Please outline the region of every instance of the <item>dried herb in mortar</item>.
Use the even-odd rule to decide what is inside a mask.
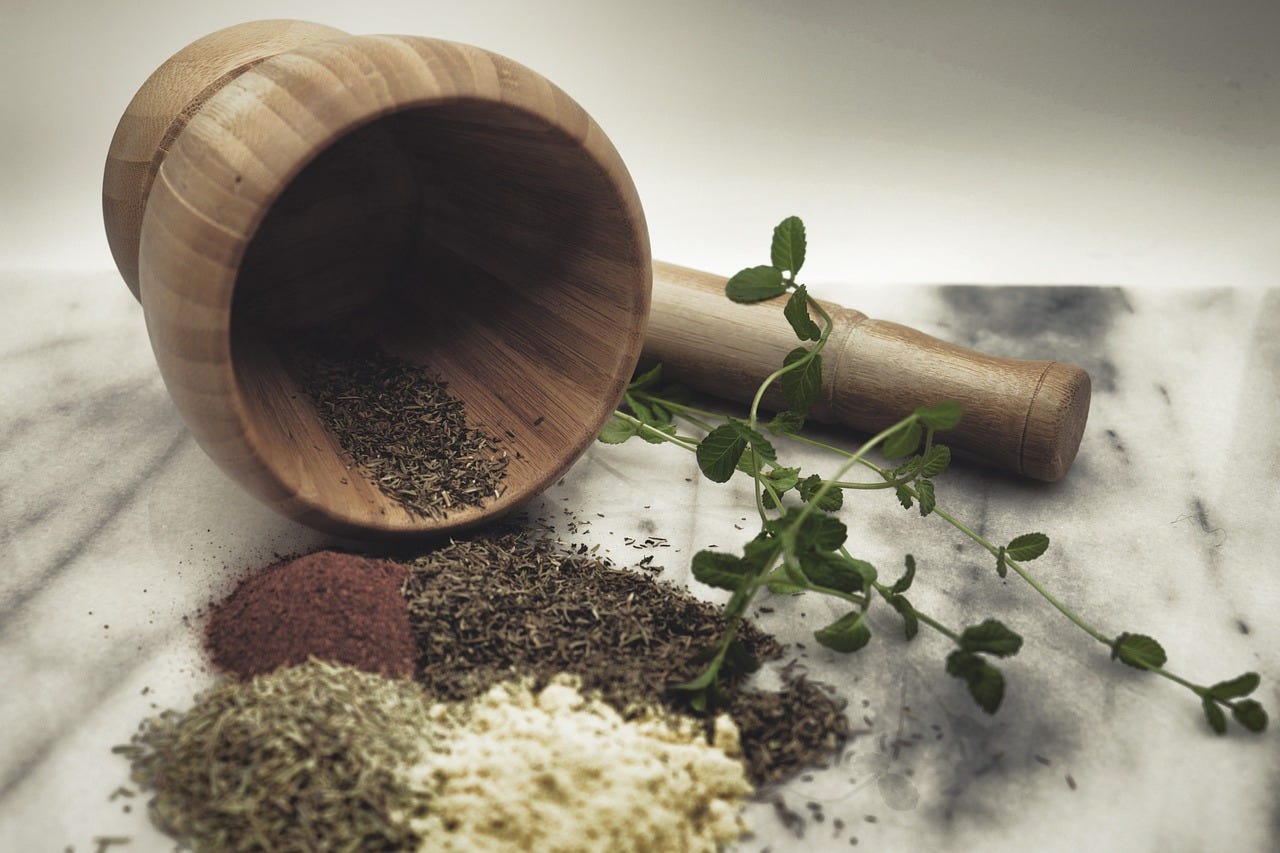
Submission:
[[[447,386],[419,367],[379,351],[331,345],[300,354],[304,392],[310,398],[327,430],[333,434],[354,463],[380,490],[414,515],[439,519],[464,506],[478,506],[500,495],[509,457],[498,446],[500,440],[468,424],[465,405],[447,391]]]

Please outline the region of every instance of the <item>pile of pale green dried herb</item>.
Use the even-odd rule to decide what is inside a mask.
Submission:
[[[131,761],[133,781],[155,793],[149,807],[153,824],[195,850],[226,851],[293,850],[416,850],[420,841],[410,827],[410,820],[424,817],[427,795],[404,771],[426,753],[431,729],[427,700],[417,685],[314,660],[242,683],[226,683],[205,692],[185,714],[169,711],[145,721],[129,745],[115,748]]]

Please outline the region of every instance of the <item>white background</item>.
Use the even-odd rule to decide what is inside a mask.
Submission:
[[[358,33],[389,32],[428,35],[474,43],[521,61],[558,83],[585,106],[610,135],[632,171],[648,214],[655,257],[728,274],[766,259],[769,230],[783,215],[798,214],[809,224],[811,282],[1079,283],[1178,286],[1275,286],[1280,268],[1280,1],[1180,2],[1165,0],[1134,2],[762,2],[398,2],[379,0],[288,2],[104,2],[3,0],[1,26],[0,268],[111,268],[98,207],[102,165],[117,118],[137,87],[166,57],[196,37],[237,22],[262,17],[303,17]]]

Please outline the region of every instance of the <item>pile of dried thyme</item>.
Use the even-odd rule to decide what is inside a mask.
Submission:
[[[465,405],[447,391],[447,386],[419,367],[377,350],[329,345],[298,353],[304,392],[314,405],[321,420],[357,468],[383,492],[414,515],[439,519],[461,506],[478,506],[501,495],[508,457],[498,446],[500,440],[468,424]]]
[[[424,816],[425,782],[415,783],[402,769],[427,755],[431,722],[428,705],[417,685],[315,660],[243,683],[227,682],[207,692],[185,713],[170,711],[145,721],[129,745],[115,748],[131,761],[133,781],[154,793],[148,811],[155,826],[195,850],[417,850],[419,839],[409,823]]]
[[[688,707],[668,691],[670,685],[695,673],[691,660],[699,649],[711,646],[725,629],[722,610],[692,597],[689,593],[634,571],[621,570],[589,553],[566,553],[560,546],[528,531],[512,530],[458,540],[414,560],[404,589],[419,650],[417,677],[432,695],[452,700],[473,698],[498,682],[527,675],[544,684],[560,673],[570,673],[623,713],[658,704],[675,712]],[[801,676],[785,674],[782,691],[729,690],[725,708],[740,729],[744,760],[755,785],[787,779],[804,767],[827,763],[848,736],[849,726],[841,704],[827,692]],[[739,632],[744,648],[760,660],[778,659],[783,652],[778,642],[747,622]]]

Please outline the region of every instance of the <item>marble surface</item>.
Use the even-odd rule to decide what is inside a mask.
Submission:
[[[95,835],[130,835],[132,851],[168,850],[173,845],[147,825],[142,798],[110,798],[127,779],[126,763],[109,751],[156,708],[185,706],[212,678],[198,648],[200,607],[274,554],[322,543],[321,537],[265,511],[216,470],[186,433],[155,370],[139,309],[112,273],[30,274],[0,273],[6,316],[0,352],[0,851],[93,850]],[[906,646],[887,607],[871,620],[878,637],[856,657],[829,654],[808,637],[835,610],[820,600],[775,600],[762,625],[785,640],[803,642],[802,663],[847,698],[856,737],[835,767],[796,779],[780,792],[790,807],[807,816],[820,805],[823,822],[807,817],[802,839],[780,824],[768,802],[749,809],[758,834],[742,850],[859,849],[972,850],[1273,850],[1280,847],[1280,734],[1212,736],[1187,691],[1107,660],[1106,650],[1047,607],[1023,582],[997,579],[987,556],[936,519],[923,521],[878,492],[849,496],[844,514],[856,552],[894,576],[906,550],[921,563],[912,601],[945,623],[960,626],[998,615],[1027,639],[1022,653],[1003,667],[1008,681],[1005,705],[994,718],[983,715],[941,667],[949,644],[928,631]],[[1092,372],[1095,390],[1091,419],[1076,466],[1064,481],[1048,486],[961,464],[938,481],[939,502],[995,540],[1039,529],[1053,537],[1051,552],[1032,566],[1046,585],[1108,633],[1139,630],[1161,639],[1177,672],[1206,683],[1254,669],[1264,676],[1258,695],[1274,716],[1280,711],[1280,487],[1280,290],[930,287],[827,288],[817,294],[988,352],[1074,361]],[[622,563],[653,554],[668,580],[686,581],[689,555],[708,544],[731,548],[749,536],[745,485],[717,487],[699,479],[686,453],[634,443],[593,447],[564,480],[530,508],[556,522],[565,540],[597,545]],[[809,470],[830,465],[818,452],[787,446],[785,455]],[[662,547],[636,548],[647,537],[665,537]]]

